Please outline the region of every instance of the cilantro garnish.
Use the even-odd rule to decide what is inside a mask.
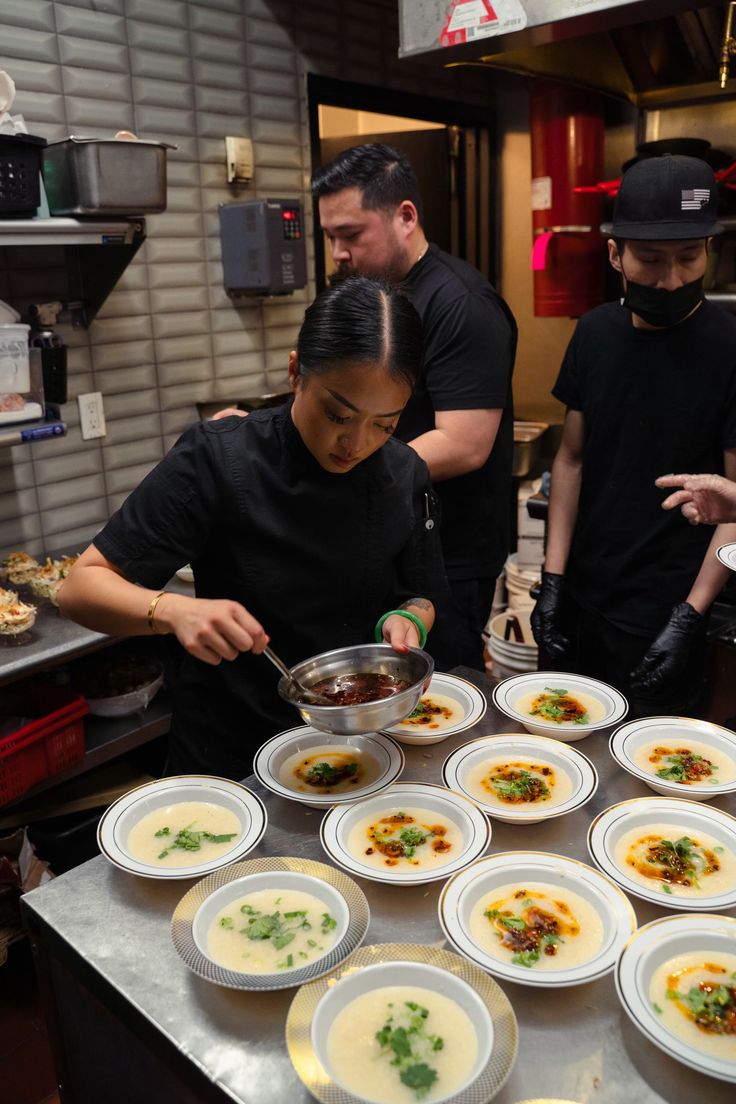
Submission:
[[[172,850],[178,849],[188,851],[197,851],[201,849],[203,841],[207,841],[216,844],[228,842],[234,838],[238,833],[213,834],[207,831],[192,831],[191,824],[178,832],[173,841],[158,855],[158,859],[165,859]],[[153,834],[157,838],[170,836],[170,827],[165,827]]]
[[[308,909],[297,909],[281,913],[278,909],[270,914],[259,911],[246,902],[239,908],[247,921],[246,926],[238,929],[239,933],[252,942],[263,942],[270,941],[275,950],[281,950],[293,943],[297,934],[311,931],[312,925],[308,918]],[[323,935],[337,928],[337,921],[326,911],[321,918],[321,931]],[[289,953],[284,960],[277,963],[277,969],[288,969],[293,965],[295,957],[293,953]],[[222,917],[219,922],[220,926],[226,929],[233,929],[233,921],[231,917]],[[325,949],[310,937],[306,941],[307,947],[320,950]],[[297,956],[302,959],[310,957],[301,949]],[[279,902],[283,899],[279,897],[275,902]]]
[[[402,1083],[415,1091],[416,1100],[422,1100],[438,1078],[437,1071],[429,1065],[428,1060],[432,1054],[444,1049],[444,1041],[441,1036],[430,1034],[425,1026],[430,1011],[415,1002],[407,1001],[397,1010],[389,1002],[386,1023],[374,1034],[383,1055],[390,1057],[390,1064],[396,1068]]]
[[[512,956],[511,963],[530,968],[538,961],[540,956],[538,950],[520,952]]]
[[[675,999],[685,1006],[697,1025],[708,1032],[716,1034],[733,1034],[732,1019],[736,1006],[736,988],[702,982],[699,986],[690,988],[686,994],[674,991],[671,999]]]
[[[311,784],[329,786],[352,777],[357,773],[358,767],[357,761],[351,761],[343,765],[336,767],[327,762],[321,762],[311,765],[304,773],[304,780]]]

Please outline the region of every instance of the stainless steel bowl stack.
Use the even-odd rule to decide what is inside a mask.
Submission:
[[[390,675],[410,683],[409,687],[399,693],[377,701],[344,706],[338,705],[317,706],[295,701],[290,691],[291,684],[285,677],[279,681],[278,690],[281,697],[295,706],[306,723],[325,732],[338,735],[358,735],[381,731],[399,722],[411,713],[428,686],[434,670],[434,661],[426,652],[414,648],[405,654],[396,653],[389,645],[368,643],[326,652],[303,661],[292,668],[292,674],[303,686],[310,688],[322,680],[344,674],[377,673]]]

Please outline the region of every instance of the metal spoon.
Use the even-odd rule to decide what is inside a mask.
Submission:
[[[263,653],[290,683],[289,696],[296,702],[315,705],[327,705],[332,706],[336,704],[320,692],[304,687],[293,675],[291,671],[268,645]]]

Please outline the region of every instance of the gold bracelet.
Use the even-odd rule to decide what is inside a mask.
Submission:
[[[163,591],[157,594],[152,600],[148,608],[147,615],[147,620],[149,628],[153,634],[158,634],[158,630],[156,627],[154,620],[154,615],[157,605],[160,600],[167,592]]]

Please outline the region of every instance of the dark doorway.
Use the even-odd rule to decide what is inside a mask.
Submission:
[[[448,127],[438,129],[407,131],[364,133],[338,137],[320,137],[321,162],[325,163],[331,160],[343,150],[353,145],[377,142],[394,147],[407,155],[416,173],[424,206],[424,229],[427,237],[449,253],[453,251],[451,223],[451,136]]]
[[[417,174],[425,208],[424,228],[428,238],[447,251],[470,262],[494,282],[496,269],[496,215],[495,210],[496,174],[490,109],[404,93],[399,97],[389,90],[309,75],[308,82],[312,167],[327,163],[343,149],[362,143],[380,141],[406,152]],[[361,116],[365,125],[351,129],[348,123],[336,137],[323,135],[320,109],[338,108]],[[316,279],[319,291],[325,286],[331,266],[320,227],[316,203],[314,210]],[[380,121],[381,128],[371,129],[372,117]]]

